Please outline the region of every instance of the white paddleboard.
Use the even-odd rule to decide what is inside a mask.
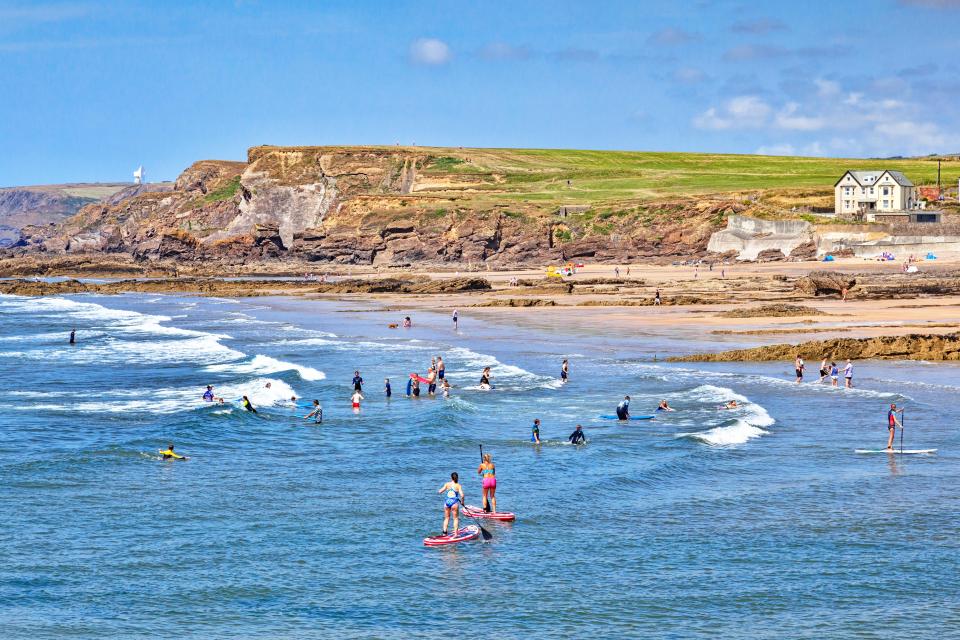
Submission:
[[[901,454],[905,455],[910,454],[932,454],[937,452],[937,449],[932,449],[904,450],[894,449],[890,450],[886,449],[880,450],[869,450],[857,449],[854,453],[861,454]]]

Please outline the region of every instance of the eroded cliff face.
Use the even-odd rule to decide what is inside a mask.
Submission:
[[[260,147],[250,149],[247,162],[200,161],[183,172],[170,192],[138,194],[120,201],[90,205],[57,227],[25,229],[17,250],[62,253],[127,253],[139,259],[218,260],[234,264],[258,260],[289,259],[323,263],[386,265],[449,263],[496,267],[570,260],[617,261],[641,258],[671,259],[705,254],[710,235],[723,224],[724,216],[744,209],[739,202],[724,198],[632,203],[557,217],[555,202],[517,198],[497,187],[505,179],[495,171],[475,170],[466,151],[459,157],[439,155],[437,150],[381,147]]]

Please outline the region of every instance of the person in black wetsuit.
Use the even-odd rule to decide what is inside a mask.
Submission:
[[[355,371],[355,374],[353,379],[354,391],[362,391],[363,378],[360,375],[359,371]]]
[[[631,396],[627,395],[622,402],[617,405],[616,410],[616,415],[619,420],[625,420],[629,419],[629,409],[630,397]]]
[[[69,344],[72,345],[76,343],[75,336],[76,332],[76,328],[70,331]]]
[[[569,436],[568,440],[574,445],[585,444],[586,440],[585,435],[582,429],[582,426],[578,424],[574,432]]]
[[[257,411],[252,404],[245,394],[242,399],[242,405],[245,410],[253,413],[257,413]]]

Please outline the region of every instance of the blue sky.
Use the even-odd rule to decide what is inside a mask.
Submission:
[[[438,2],[266,2],[0,2],[0,185],[126,180],[141,162],[152,180],[171,179],[197,158],[244,159],[247,147],[259,144],[402,144],[734,152],[858,157],[960,152],[960,0],[906,0],[767,2],[712,0],[553,2],[450,0]]]

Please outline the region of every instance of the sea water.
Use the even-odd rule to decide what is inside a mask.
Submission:
[[[572,313],[474,314],[462,309],[457,332],[446,313],[385,312],[372,304],[280,299],[238,300],[147,295],[0,298],[0,634],[3,638],[104,637],[328,638],[567,637],[842,638],[950,635],[960,622],[958,563],[960,370],[950,364],[857,362],[854,390],[793,381],[792,363],[666,364],[662,355],[742,345],[736,339],[674,329],[667,333],[589,326]],[[515,524],[484,523],[494,539],[437,549],[421,543],[441,528],[442,500],[436,490],[457,470],[470,504],[480,504],[480,445],[497,463],[498,507],[518,514]],[[885,447],[887,406],[906,404],[906,448],[938,448],[932,456],[856,455],[854,449]],[[453,388],[450,397],[404,397],[409,373],[425,374],[434,356],[442,356]],[[601,421],[627,393],[635,415],[652,413],[662,398],[678,410],[647,422]],[[364,377],[362,409],[355,413],[349,405],[355,369]],[[190,461],[163,462],[156,453],[170,442]],[[323,425],[303,420],[314,398],[324,405]],[[566,439],[579,422],[589,444],[571,447]],[[479,390],[480,370],[491,367],[494,390]],[[530,443],[532,419],[541,418],[541,446]],[[570,360],[571,381],[559,382],[562,358]],[[201,401],[207,383],[225,404]],[[405,315],[414,315],[412,329],[389,329]],[[245,394],[259,410],[255,415],[239,407]],[[734,411],[717,409],[732,398],[742,405]],[[393,398],[382,393],[385,377],[392,381]]]

